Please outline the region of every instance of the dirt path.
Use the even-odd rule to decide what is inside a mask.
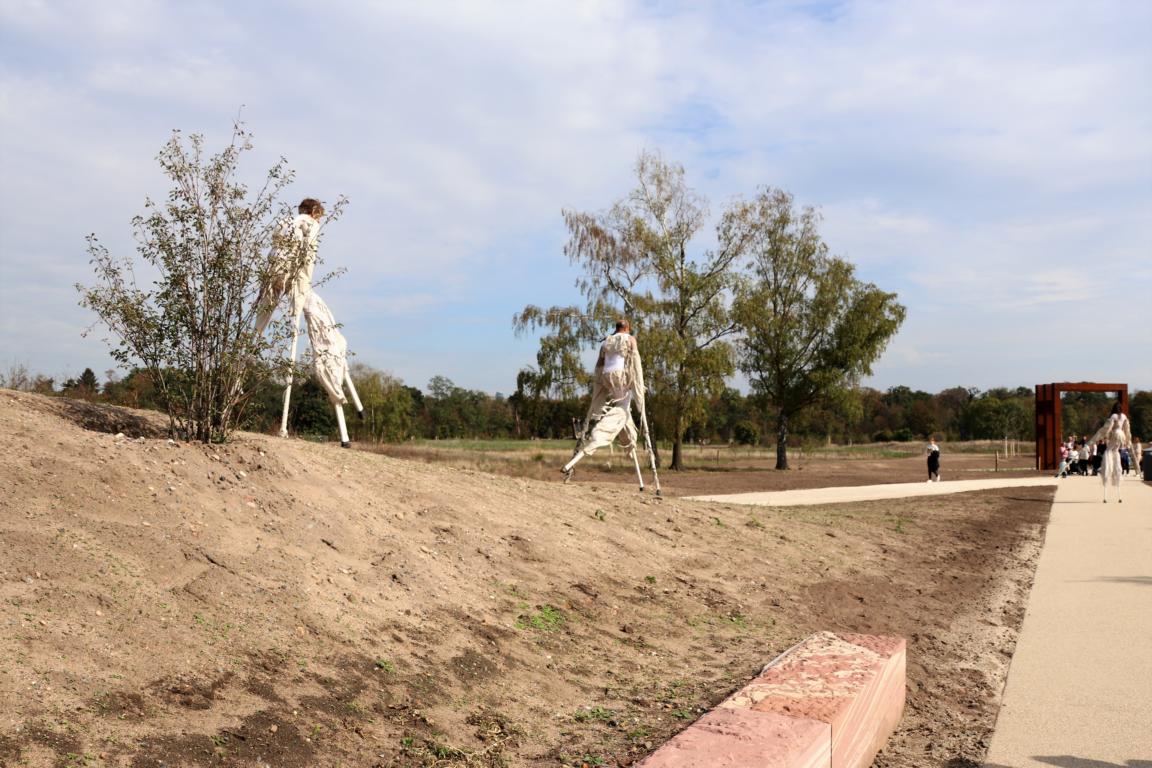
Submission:
[[[811,631],[823,629],[902,634],[909,639],[910,702],[902,728],[877,766],[962,766],[981,757],[1050,502],[1050,488],[1011,489],[915,500],[757,510],[644,496],[609,482],[564,486],[411,462],[325,446],[245,434],[227,447],[179,446],[149,435],[158,423],[146,416],[1,391],[0,428],[5,452],[0,487],[0,766],[492,766],[629,765],[756,673],[765,661]],[[80,425],[125,430],[127,438],[85,429]]]

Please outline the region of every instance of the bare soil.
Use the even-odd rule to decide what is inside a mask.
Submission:
[[[909,500],[773,509],[658,499],[604,478],[559,485],[249,434],[223,446],[179,445],[164,440],[160,417],[2,390],[0,408],[0,766],[629,766],[756,674],[764,663],[808,633],[825,629],[903,635],[909,640],[909,696],[905,719],[876,766],[975,766],[983,758],[1051,503],[1049,488],[1010,489]],[[903,470],[896,459],[868,469],[896,476]],[[829,466],[804,477],[834,477]]]

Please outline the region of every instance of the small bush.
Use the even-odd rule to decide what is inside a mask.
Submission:
[[[758,426],[750,421],[741,421],[734,426],[733,431],[733,438],[738,444],[751,446],[758,445],[760,440],[760,434]]]

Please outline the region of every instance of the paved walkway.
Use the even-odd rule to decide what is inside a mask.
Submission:
[[[1054,477],[1013,477],[1006,475],[997,475],[986,479],[912,483],[900,483],[847,487],[841,487],[688,497],[693,500],[764,506],[791,506],[839,503],[938,495],[1010,487],[1054,485],[1058,482]],[[1089,478],[1076,478],[1083,481]]]
[[[1122,481],[1123,504],[1103,503],[1099,479],[1072,477],[1060,481],[1021,632],[1010,668],[999,717],[987,757],[986,768],[1152,768],[1152,487],[1129,477]]]

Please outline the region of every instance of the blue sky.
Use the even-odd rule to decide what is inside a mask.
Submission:
[[[256,175],[283,154],[298,174],[289,197],[351,198],[345,216],[326,232],[321,255],[348,273],[322,291],[360,360],[421,386],[438,373],[466,387],[509,393],[518,369],[534,360],[535,340],[513,336],[510,317],[526,304],[572,303],[574,273],[564,261],[561,209],[602,210],[630,189],[632,164],[644,148],[684,165],[689,182],[711,200],[714,214],[735,195],[751,196],[760,184],[781,187],[824,212],[823,233],[833,252],[856,263],[860,276],[899,293],[909,318],[866,383],[878,387],[1014,386],[1065,380],[1127,381],[1135,388],[1152,388],[1152,12],[1152,3],[1058,1],[663,2],[189,2],[0,0],[0,370],[18,363],[59,378],[114,367],[98,334],[81,336],[95,318],[77,306],[73,284],[92,280],[83,238],[94,231],[113,249],[131,249],[129,220],[166,187],[153,157],[173,128],[206,134],[209,146],[221,146],[240,107],[257,144],[247,167]]]

